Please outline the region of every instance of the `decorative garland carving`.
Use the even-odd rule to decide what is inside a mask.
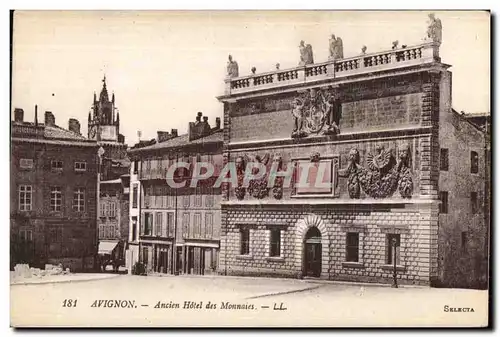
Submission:
[[[376,154],[367,154],[367,168],[362,167],[359,163],[359,153],[357,149],[351,149],[349,153],[349,163],[347,168],[339,172],[339,176],[348,178],[347,188],[350,198],[359,200],[361,188],[368,196],[375,198],[384,198],[392,196],[397,188],[403,198],[411,198],[413,191],[413,183],[411,171],[409,163],[410,155],[410,147],[406,144],[401,148],[400,159],[397,163],[391,151],[387,151],[381,146],[377,147]]]
[[[238,186],[235,189],[235,194],[237,199],[239,200],[243,200],[246,193],[246,190],[244,186],[243,188],[243,183],[246,164],[245,158],[241,156],[237,157],[235,162],[237,177]]]

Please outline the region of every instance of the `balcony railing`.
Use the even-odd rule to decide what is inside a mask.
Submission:
[[[338,60],[330,60],[326,62],[297,67],[284,70],[277,70],[270,72],[226,79],[225,95],[231,95],[279,87],[304,83],[311,83],[327,79],[337,78],[341,79],[349,76],[388,70],[395,68],[400,68],[435,62],[440,62],[439,53],[439,43],[429,42],[424,44],[387,51],[362,55]]]

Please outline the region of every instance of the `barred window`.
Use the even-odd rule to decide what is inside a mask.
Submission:
[[[19,188],[19,210],[22,211],[31,211],[32,209],[32,186],[30,185],[20,185]]]
[[[449,150],[446,148],[441,148],[440,151],[440,170],[444,171],[448,171],[449,167]]]
[[[387,254],[386,258],[387,264],[391,264],[391,266],[394,262],[394,254],[396,254],[396,264],[400,265],[400,234],[387,234],[386,237],[386,250]],[[395,252],[394,249],[393,243],[394,239],[396,243],[395,248]]]
[[[249,253],[250,234],[250,230],[247,228],[241,228],[240,231],[240,254],[243,255],[248,255]]]

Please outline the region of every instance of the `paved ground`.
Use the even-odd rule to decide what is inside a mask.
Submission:
[[[395,289],[384,286],[359,285],[287,279],[170,276],[166,277],[118,275],[112,278],[81,282],[16,285],[11,286],[11,323],[17,326],[21,325],[136,326],[350,326],[380,326],[423,325],[427,326],[460,325],[485,325],[487,321],[487,291],[409,287]],[[475,312],[445,312],[445,306],[473,308]],[[64,307],[64,299],[78,300],[76,306]],[[164,304],[163,308],[154,308],[159,303]],[[118,308],[105,307],[119,304]],[[187,302],[193,302],[192,306],[185,306]]]
[[[70,274],[53,275],[37,276],[34,275],[30,277],[15,277],[13,272],[11,272],[10,283],[11,285],[34,284],[39,284],[61,282],[68,282],[81,281],[96,280],[116,277],[119,274],[107,273],[92,273]]]

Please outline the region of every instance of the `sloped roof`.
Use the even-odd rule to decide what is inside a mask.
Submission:
[[[87,140],[84,136],[77,134],[71,131],[67,130],[55,125],[56,126],[45,126],[44,133],[45,138],[58,139],[74,140],[78,141],[79,140],[83,140],[83,141]]]
[[[131,148],[129,151],[133,153],[144,151],[162,149],[175,148],[188,146],[193,145],[200,144],[223,142],[223,135],[222,128],[209,135],[204,137],[189,141],[189,134],[183,134],[179,136],[160,143],[156,143],[148,146],[137,148]]]

